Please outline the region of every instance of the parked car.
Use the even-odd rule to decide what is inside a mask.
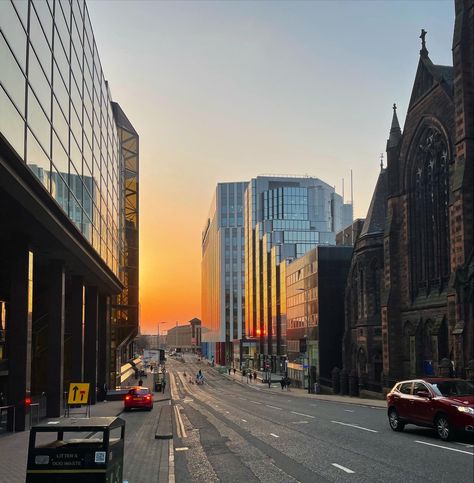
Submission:
[[[398,382],[387,395],[387,407],[389,423],[392,430],[402,432],[406,424],[414,424],[420,426],[433,427],[441,439],[446,441],[452,438],[454,431],[466,431],[474,434],[474,383],[466,380],[449,378],[423,378]]]
[[[124,401],[124,410],[129,411],[135,408],[140,408],[149,410],[149,411],[153,409],[153,396],[149,388],[137,386],[132,388],[125,396]]]

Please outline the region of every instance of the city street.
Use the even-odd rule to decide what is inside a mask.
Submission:
[[[318,400],[313,396],[303,396],[301,389],[282,392],[279,386],[269,390],[264,384],[240,382],[240,376],[235,378],[220,374],[214,369],[189,358],[186,363],[174,361],[167,364],[171,372],[171,394],[181,415],[177,418],[174,447],[176,481],[249,481],[288,482],[341,481],[348,478],[358,481],[418,481],[473,482],[473,465],[474,447],[467,438],[443,444],[431,430],[410,426],[402,433],[395,433],[389,429],[385,409],[380,405],[368,406],[360,404],[334,402]],[[189,375],[194,377],[199,368],[204,372],[205,385],[189,384]]]

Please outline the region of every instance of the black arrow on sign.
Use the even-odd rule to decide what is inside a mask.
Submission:
[[[76,400],[76,397],[77,391],[80,389],[76,386],[74,386],[73,391],[73,400]]]

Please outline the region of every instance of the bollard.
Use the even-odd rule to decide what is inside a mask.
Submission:
[[[359,390],[358,383],[359,383],[358,379],[359,379],[356,371],[352,370],[349,376],[349,394],[350,396],[355,397],[359,395]]]
[[[335,394],[339,394],[340,392],[340,372],[341,372],[338,367],[334,367],[331,373],[332,377],[332,385],[333,393]]]
[[[347,370],[343,368],[340,372],[340,394],[342,395],[346,395],[349,393],[348,384],[348,375]]]

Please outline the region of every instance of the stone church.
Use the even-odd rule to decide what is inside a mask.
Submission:
[[[474,0],[455,0],[455,20],[453,42],[453,67],[433,64],[426,45],[426,32],[422,29],[420,56],[404,127],[400,129],[395,106],[387,146],[387,166],[381,170],[363,228],[355,244],[346,290],[346,323],[344,339],[344,369],[358,379],[359,388],[378,391],[391,387],[396,380],[426,375],[455,374],[462,377],[474,377],[474,247]]]

